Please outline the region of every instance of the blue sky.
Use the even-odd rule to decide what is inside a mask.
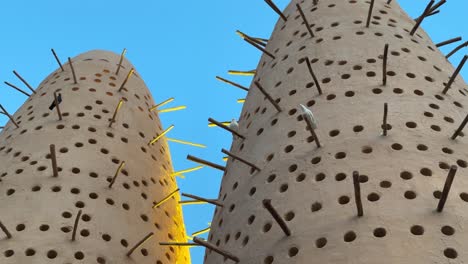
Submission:
[[[123,48],[128,48],[127,55],[144,79],[157,101],[175,97],[176,101],[170,105],[187,105],[187,110],[160,114],[165,127],[175,123],[175,129],[170,132],[170,137],[189,140],[208,145],[207,149],[202,149],[170,143],[175,170],[185,169],[197,165],[185,159],[187,153],[218,163],[223,163],[221,149],[230,147],[231,135],[220,129],[207,127],[207,117],[223,121],[238,117],[242,106],[236,99],[245,97],[245,92],[221,83],[214,78],[217,74],[248,86],[252,77],[228,76],[227,69],[250,70],[255,68],[261,54],[238,37],[234,32],[238,29],[254,36],[268,38],[278,17],[262,0],[149,1],[95,0],[65,1],[51,0],[41,1],[17,0],[3,2],[0,28],[3,36],[0,45],[0,81],[12,81],[19,84],[11,72],[14,68],[35,87],[57,67],[49,48],[54,48],[63,61],[91,49],[104,49],[120,53]],[[436,43],[459,35],[468,40],[467,19],[464,14],[468,8],[468,1],[449,0],[442,8],[441,13],[426,20],[422,25]],[[222,173],[216,170],[205,168],[187,175],[186,179],[178,179],[181,191],[211,198],[217,197]],[[190,205],[183,208],[188,234],[206,227],[211,220],[214,209],[211,205]],[[25,101],[24,96],[2,84],[0,101],[12,114]],[[428,1],[418,0],[399,0],[400,4],[413,17],[419,16]],[[193,264],[202,264],[204,249],[194,247],[191,251]],[[458,64],[466,49],[451,58],[452,63]],[[290,0],[276,0],[278,6],[283,9]],[[456,44],[442,48],[446,54]],[[465,77],[468,73],[468,66],[461,72]],[[5,123],[6,119],[1,115],[0,122]]]

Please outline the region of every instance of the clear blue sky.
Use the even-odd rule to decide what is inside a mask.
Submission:
[[[11,72],[14,68],[35,87],[57,67],[49,48],[54,48],[62,60],[92,49],[104,49],[120,53],[123,48],[128,48],[127,57],[131,60],[146,82],[157,101],[172,97],[177,99],[172,105],[187,105],[188,109],[177,112],[160,114],[164,125],[175,124],[175,129],[170,132],[170,137],[195,141],[209,146],[206,150],[170,143],[175,170],[185,169],[197,165],[185,159],[187,154],[192,154],[217,163],[223,163],[221,149],[230,147],[231,135],[220,129],[207,127],[207,118],[211,117],[223,121],[238,118],[242,105],[237,103],[236,99],[245,97],[245,92],[216,81],[214,77],[220,75],[248,86],[252,77],[234,77],[226,75],[229,69],[248,70],[255,69],[261,53],[240,39],[234,32],[238,29],[254,36],[268,38],[278,17],[262,0],[154,1],[91,0],[69,1],[49,0],[45,1],[16,0],[3,2],[0,23],[2,38],[0,54],[0,81],[12,81],[19,84]],[[439,14],[426,20],[422,25],[436,43],[460,35],[468,40],[467,16],[468,2],[460,0],[448,0]],[[222,174],[218,171],[208,168],[204,168],[178,181],[182,191],[216,199]],[[211,220],[214,208],[208,205],[190,205],[183,208],[188,234],[206,227]],[[0,102],[12,113],[24,102],[25,96],[1,84]],[[419,16],[428,0],[399,0],[400,4],[413,17]],[[194,247],[191,251],[194,264],[202,264],[204,249]],[[450,60],[457,65],[466,49]],[[284,8],[290,0],[276,0],[277,6]],[[442,49],[446,54],[456,44]],[[468,66],[461,72],[465,77],[468,73]],[[1,115],[0,121],[3,125],[7,120]]]

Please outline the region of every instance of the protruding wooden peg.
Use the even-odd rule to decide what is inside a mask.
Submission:
[[[264,0],[282,19],[286,22],[287,20],[287,18],[274,3],[270,0]]]
[[[359,173],[356,171],[354,171],[353,174],[353,183],[354,187],[355,199],[357,209],[357,213],[358,217],[362,217],[363,215],[363,209],[361,197],[361,192],[359,178]]]
[[[118,168],[117,169],[114,175],[114,176],[111,181],[109,185],[109,188],[113,188],[112,187],[115,182],[117,177],[121,171],[122,169],[125,165],[125,161],[122,161]]]
[[[427,6],[426,7],[421,16],[417,19],[416,23],[410,32],[411,37],[412,36],[414,35],[416,31],[419,27],[424,19],[430,12],[431,8],[433,5],[435,1],[433,0],[431,0]]]
[[[461,49],[468,46],[468,41],[467,41],[463,43],[456,47],[456,48],[446,55],[446,59],[449,59],[450,57]]]
[[[178,193],[180,189],[177,189],[175,190],[168,195],[158,202],[152,207],[153,209],[160,206],[161,205],[167,201],[171,198],[176,194],[177,194],[177,191]]]
[[[54,49],[52,47],[51,51],[55,59],[59,65],[62,71],[64,71],[64,70],[63,66],[58,57]]]
[[[8,239],[11,239],[12,237],[11,233],[9,231],[4,224],[0,221],[0,229],[4,232]]]
[[[464,119],[460,125],[454,133],[451,138],[453,140],[455,140],[458,135],[460,135],[460,134],[468,122],[468,114]]]
[[[427,15],[426,13],[425,17],[428,17],[433,15],[439,13],[440,10],[436,10],[444,4],[446,3],[446,0],[442,0],[440,1],[431,7]],[[413,20],[418,21],[422,16],[422,15],[418,17]]]
[[[182,170],[175,172],[172,173],[171,176],[176,176],[191,172],[196,171],[203,168],[205,166],[200,165],[200,166],[193,167],[188,169]]]
[[[297,10],[299,11],[300,15],[302,18],[303,22],[304,22],[307,29],[312,39],[314,36],[314,35],[311,27],[307,20],[307,19],[300,5],[298,4],[296,4]]]
[[[116,75],[118,75],[121,67],[122,65],[122,63],[126,53],[126,48],[124,48],[121,54],[120,58],[116,72]]]
[[[389,44],[385,44],[383,58],[383,85],[385,86],[387,83],[387,66],[388,54]]]
[[[222,153],[223,153],[229,156],[234,159],[238,160],[243,163],[258,171],[262,171],[261,170],[259,167],[252,163],[230,152],[225,149],[222,149]]]
[[[27,93],[21,89],[14,85],[10,83],[5,81],[4,83],[12,88],[13,88],[18,91],[29,97],[31,95]]]
[[[205,165],[222,171],[225,171],[226,168],[223,166],[207,161],[196,157],[191,155],[187,155],[187,159],[197,163]]]
[[[160,242],[159,245],[164,246],[199,246],[198,244],[194,243],[177,242]]]
[[[174,125],[172,125],[170,126],[159,135],[152,139],[148,144],[149,145],[153,145],[155,143],[161,138],[174,128]]]
[[[236,32],[241,38],[246,39],[246,38],[257,44],[261,46],[266,47],[268,41],[267,39],[252,37],[244,33],[239,30],[236,30]]]
[[[121,107],[123,103],[123,99],[121,98],[118,103],[116,107],[112,117],[109,123],[109,128],[113,126],[111,125],[115,122],[117,114]]]
[[[270,199],[266,199],[264,200],[263,201],[263,205],[268,211],[279,225],[285,234],[285,235],[289,236],[291,235],[291,231],[290,230],[283,219],[278,213],[275,208],[271,205],[271,201]]]
[[[0,103],[0,107],[3,112],[18,129],[19,127],[19,126],[14,119]]]
[[[197,200],[206,202],[220,207],[224,207],[222,206],[224,205],[216,200],[211,199],[207,199],[202,197],[190,194],[184,193],[180,194],[185,197],[191,198]]]
[[[183,140],[171,138],[166,138],[167,141],[173,142],[181,144],[188,145],[201,148],[206,148],[206,145],[196,143]]]
[[[186,200],[184,201],[179,201],[179,204],[184,205],[190,205],[201,204],[205,204],[208,202],[197,200]]]
[[[72,234],[72,241],[75,241],[76,237],[76,233],[78,228],[78,224],[81,217],[82,211],[83,210],[79,210],[75,220]]]
[[[239,137],[243,139],[246,137],[239,133],[235,130],[211,118],[208,118],[208,121],[214,124],[219,127],[224,129]]]
[[[374,5],[374,0],[372,0],[370,1],[370,5],[369,7],[367,19],[366,23],[366,27],[368,28],[370,24],[372,16],[373,9]]]
[[[78,84],[76,75],[75,70],[73,66],[73,65],[72,61],[70,57],[68,57],[68,61],[71,69],[74,82],[74,84]]]
[[[261,92],[270,102],[276,109],[279,112],[283,111],[282,110],[278,103],[273,99],[269,93],[267,93],[260,83],[258,81],[254,81],[254,83],[256,86]]]
[[[249,89],[241,85],[231,81],[223,78],[219,76],[216,76],[216,79],[231,85],[235,87],[239,88],[246,91],[249,91]]]
[[[155,233],[151,232],[147,235],[134,246],[127,252],[126,256],[129,257],[131,256],[133,252],[143,244],[149,240],[149,239],[155,235],[153,234]]]
[[[452,165],[447,176],[441,196],[438,204],[437,209],[438,212],[442,212],[452,185],[457,169],[457,167],[456,165]]]
[[[57,113],[60,121],[62,120],[62,115],[60,109],[59,103],[60,105],[60,103],[58,99],[57,93],[55,90],[53,94],[54,96],[54,102]]]
[[[29,89],[35,94],[36,93],[35,91],[29,83],[21,76],[14,70],[13,71],[14,75],[17,76],[18,79],[20,79],[20,81],[24,83],[28,88]]]
[[[322,94],[322,90],[320,86],[320,84],[314,72],[313,72],[310,59],[307,57],[305,57],[306,64],[308,68],[309,72],[311,75],[313,79],[315,85],[320,95]]]
[[[436,43],[436,47],[441,47],[445,45],[451,44],[452,43],[457,42],[463,39],[461,38],[463,37],[458,37],[454,38],[441,42],[437,44]]]
[[[224,250],[223,250],[216,246],[212,244],[197,237],[194,237],[193,240],[196,243],[211,250],[212,250],[221,255],[236,262],[238,262],[240,261],[238,257]]]
[[[176,98],[172,97],[168,99],[167,99],[164,101],[160,103],[155,105],[156,106],[152,106],[149,110],[150,112],[155,110],[156,109],[165,105],[175,100],[175,99]]]
[[[384,109],[383,122],[382,126],[383,132],[383,136],[387,136],[388,124],[387,124],[388,108],[388,104],[386,103],[384,103]]]
[[[173,112],[186,109],[187,107],[184,105],[180,106],[179,106],[168,108],[158,110],[158,113],[164,113]]]
[[[244,41],[248,42],[250,44],[264,53],[273,59],[277,58],[273,55],[273,54],[269,52],[264,48],[259,45],[248,38],[244,38]]]
[[[211,227],[206,227],[208,228],[205,228],[201,230],[197,231],[193,233],[192,234],[193,237],[201,235],[210,231]]]
[[[234,75],[249,76],[254,76],[256,74],[256,70],[245,71],[235,70],[230,70],[229,69],[228,74]]]
[[[58,177],[58,171],[56,155],[55,146],[54,144],[50,144],[50,152],[52,165],[53,173],[53,177]]]
[[[305,107],[305,106],[301,104],[300,106],[303,112],[302,116],[304,121],[306,122],[307,127],[310,131],[313,138],[316,144],[317,148],[320,148],[321,146],[320,142],[316,133],[315,130],[317,127],[317,122],[311,110]]]
[[[457,68],[449,80],[444,89],[442,93],[445,94],[447,93],[448,89],[450,89],[450,88],[458,75],[466,62],[468,58],[468,55],[465,55],[459,64]]]
[[[130,77],[134,74],[134,69],[132,68],[127,75],[123,82],[118,90],[120,93],[128,81]]]

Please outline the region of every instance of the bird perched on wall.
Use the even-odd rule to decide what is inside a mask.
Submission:
[[[59,105],[62,101],[62,97],[60,92],[57,97],[57,101]],[[54,100],[49,107],[50,110],[53,110],[55,108],[56,104],[55,105],[55,100]]]
[[[229,128],[231,128],[233,130],[238,131],[239,127],[239,125],[235,119],[232,119],[231,123],[229,124]]]
[[[300,108],[301,107],[303,112],[303,116],[309,120],[312,125],[313,130],[314,129],[317,129],[317,121],[314,116],[311,110],[304,106],[305,105],[300,104]]]

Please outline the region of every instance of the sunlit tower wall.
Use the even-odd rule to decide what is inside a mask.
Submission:
[[[161,138],[152,145],[147,144],[164,130],[156,111],[148,111],[155,103],[148,89],[138,73],[131,75],[125,85],[120,89],[133,66],[125,58],[117,76],[116,72],[121,56],[111,52],[95,50],[79,55],[71,60],[76,76],[76,84],[70,65],[66,63],[63,71],[59,68],[47,77],[12,117],[18,125],[8,122],[0,136],[0,180],[0,219],[10,236],[0,231],[0,262],[13,264],[28,263],[154,263],[161,264],[190,262],[188,250],[183,248],[160,246],[159,242],[186,240],[178,194],[171,197],[168,201],[153,209],[152,206],[177,189],[174,177],[169,150],[165,139]],[[49,106],[54,102],[54,92],[61,95],[60,111],[62,116],[61,121],[55,108],[49,111]],[[58,176],[54,177],[50,144],[55,145]],[[109,126],[115,112],[115,121]],[[116,113],[120,99],[122,103]],[[75,240],[71,241],[75,231]]]
[[[451,139],[467,114],[466,85],[459,75],[444,95],[443,91],[456,70],[421,28],[410,35],[417,22],[401,9],[396,1],[374,0],[368,28],[366,24],[371,1],[340,0],[298,1],[294,0],[282,11],[288,20],[279,19],[269,40],[259,63],[240,116],[238,132],[246,138],[235,137],[230,152],[258,166],[259,171],[238,160],[229,158],[218,197],[225,207],[217,207],[209,236],[209,242],[237,257],[242,264],[302,263],[468,263],[468,253],[465,249],[468,236],[466,225],[468,218],[468,182],[465,177],[468,157],[468,142],[462,131]],[[300,103],[311,110],[317,121],[316,134],[321,146],[317,145],[303,117]],[[235,263],[208,249],[205,256],[205,264]],[[435,209],[450,186],[449,170],[453,165],[454,178],[445,204],[440,212]],[[280,218],[277,222],[262,203],[267,198]],[[310,60],[312,69],[324,94],[319,94],[317,86],[307,66],[306,57]],[[295,4],[300,4],[314,36],[310,34]],[[356,193],[361,192],[363,215],[358,217]],[[279,112],[262,92],[255,81],[279,104]],[[386,43],[388,48],[385,76],[383,68]],[[383,122],[385,103],[388,107],[387,124]],[[359,174],[355,190],[353,171]],[[279,226],[283,220],[290,235]],[[384,75],[388,80],[383,84]]]

